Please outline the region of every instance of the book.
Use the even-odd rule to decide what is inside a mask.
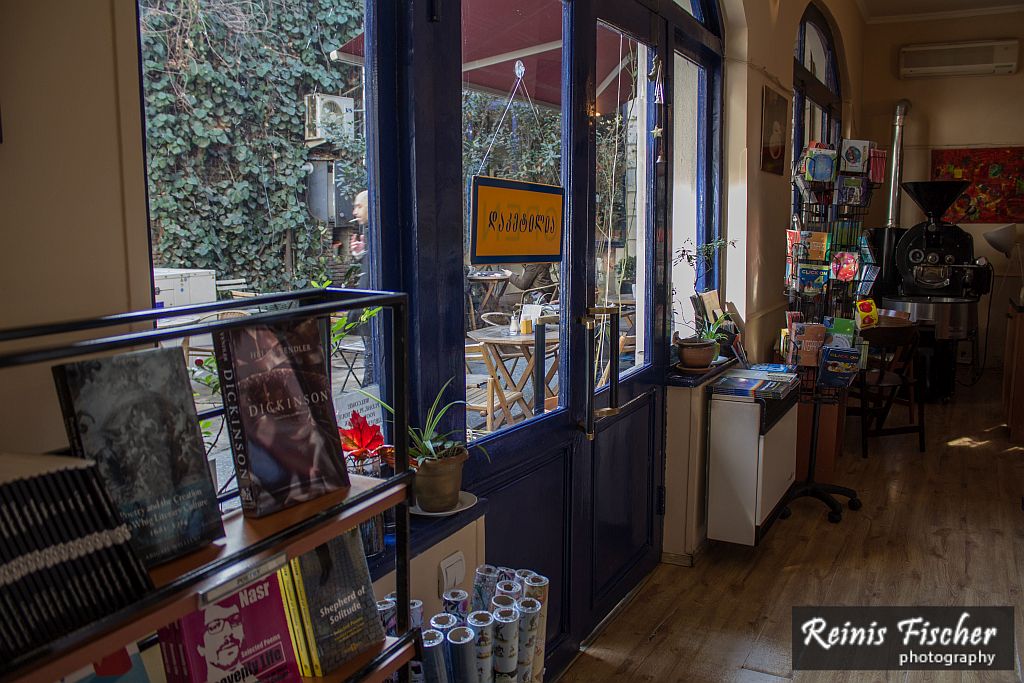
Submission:
[[[806,367],[818,365],[819,352],[824,342],[826,331],[824,325],[817,323],[795,323],[790,334],[790,346],[797,365]]]
[[[103,484],[96,462],[83,458],[51,455],[1,453],[0,458],[0,582],[0,659],[8,662],[138,600],[153,588],[150,578],[131,545],[129,527],[121,520]]]
[[[230,441],[243,510],[247,516],[260,517],[349,485],[331,394],[331,387],[319,324],[315,317],[218,331],[214,335],[214,344],[224,401],[226,425]]]
[[[297,597],[299,615],[305,636],[314,676],[324,676],[359,654],[383,642],[385,635],[377,609],[369,573],[358,530],[352,529],[309,552],[291,560],[290,570]]]
[[[821,292],[824,288],[829,279],[831,269],[830,265],[826,265],[803,263],[798,264],[798,276],[800,291],[806,294],[815,294]]]
[[[73,454],[95,460],[102,480],[131,532],[133,546],[146,566],[156,565],[194,550],[225,534],[181,348],[168,347],[134,352],[54,366],[53,372]]]
[[[883,149],[871,148],[869,154],[869,159],[868,178],[871,183],[878,184],[885,182],[885,176],[887,160],[887,151]]]
[[[861,176],[854,176],[840,175],[836,183],[836,191],[834,197],[834,203],[837,205],[856,206],[858,207],[867,206],[870,196],[870,186],[867,179]]]
[[[823,318],[823,323],[826,327],[826,332],[825,345],[830,346],[844,348],[853,348],[856,333],[855,328],[855,321],[851,319],[827,316]]]
[[[837,388],[845,388],[851,384],[860,367],[860,350],[853,348],[840,348],[825,346],[822,351],[817,381],[820,385]]]
[[[871,143],[866,140],[844,140],[841,147],[840,164],[840,171],[844,173],[853,173],[862,174],[868,171]]]
[[[746,376],[738,374],[734,371],[729,371],[709,385],[712,394],[732,396],[753,400],[758,398],[779,400],[786,397],[799,383],[795,375],[791,375],[792,379],[773,379],[757,374],[753,376]]]
[[[228,597],[187,615],[170,626],[159,629],[158,635],[164,660],[174,662],[174,672],[167,670],[167,683],[196,683],[225,681],[273,683],[299,683],[300,677],[276,572],[249,584]]]
[[[813,231],[807,230],[799,232],[794,230],[787,230],[787,256],[798,261],[824,261],[828,251],[829,233],[824,231]]]

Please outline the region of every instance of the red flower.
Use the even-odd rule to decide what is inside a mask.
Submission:
[[[364,459],[373,455],[384,443],[381,427],[377,425],[370,425],[364,417],[354,410],[350,419],[351,429],[345,429],[339,428],[339,433],[341,437],[343,450],[354,458],[359,459]]]
[[[194,362],[196,366],[201,368],[204,367],[204,363],[202,359],[198,358],[194,360]]]

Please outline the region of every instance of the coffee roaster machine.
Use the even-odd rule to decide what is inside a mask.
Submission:
[[[927,220],[908,229],[894,227],[875,230],[875,240],[881,239],[881,270],[874,294],[881,308],[909,313],[911,320],[922,324],[922,336],[919,375],[923,382],[925,399],[935,401],[948,401],[954,393],[958,351],[960,343],[972,343],[971,357],[976,369],[979,361],[978,308],[981,296],[990,292],[993,275],[992,267],[985,258],[975,259],[973,237],[959,226],[943,221],[942,216],[970,184],[960,181],[924,181],[902,183],[902,188],[926,214]]]
[[[909,313],[912,320],[921,323],[922,336],[918,375],[922,382],[926,400],[948,401],[954,393],[959,344],[972,343],[971,359],[977,373],[980,369],[978,310],[980,298],[991,290],[993,270],[985,258],[975,259],[973,237],[961,227],[943,220],[943,216],[970,185],[965,181],[926,181],[901,183],[902,141],[903,120],[909,110],[909,102],[901,101],[897,106],[894,122],[889,214],[886,227],[871,230],[871,240],[881,257],[879,278],[872,293],[881,308]],[[899,187],[907,193],[924,213],[926,220],[908,229],[899,227]]]

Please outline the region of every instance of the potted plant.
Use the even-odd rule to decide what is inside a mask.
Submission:
[[[443,394],[451,383],[451,378],[440,389],[425,416],[423,426],[408,426],[410,466],[417,473],[412,487],[418,505],[424,512],[444,512],[457,507],[461,488],[463,466],[468,457],[468,448],[463,438],[454,438],[463,433],[458,430],[443,432],[438,431],[442,419],[452,407],[466,404],[461,399],[442,405]],[[394,448],[384,447],[382,456],[388,464],[394,465]],[[393,409],[381,400],[369,394],[364,394],[378,401],[387,410],[393,414]],[[486,455],[486,450],[477,446]]]
[[[679,323],[694,330],[696,335],[683,339],[674,331],[672,340],[682,366],[689,368],[704,368],[709,366],[719,354],[721,342],[729,337],[721,327],[729,318],[727,314],[720,315],[717,320],[711,321],[705,316],[697,315],[692,322],[686,319],[681,308],[676,310],[673,303],[673,317]],[[736,245],[734,240],[718,239],[696,245],[692,239],[687,239],[674,255],[674,264],[685,262],[694,271],[694,284],[693,291],[696,292],[703,277],[713,266],[716,256],[730,246]]]
[[[696,336],[685,339],[680,338],[678,332],[673,333],[673,340],[681,366],[688,368],[705,368],[710,366],[720,353],[722,341],[728,340],[729,336],[721,327],[729,318],[728,314],[722,314],[714,321],[701,320],[694,328]]]

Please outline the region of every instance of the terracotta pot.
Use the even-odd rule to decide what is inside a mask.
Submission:
[[[413,489],[417,504],[424,512],[443,512],[457,507],[461,488],[463,466],[468,457],[468,450],[464,447],[457,447],[454,455],[436,460],[426,461],[417,468]]]
[[[681,365],[688,368],[704,368],[710,366],[718,355],[720,348],[717,341],[695,338],[675,340],[676,351]]]

